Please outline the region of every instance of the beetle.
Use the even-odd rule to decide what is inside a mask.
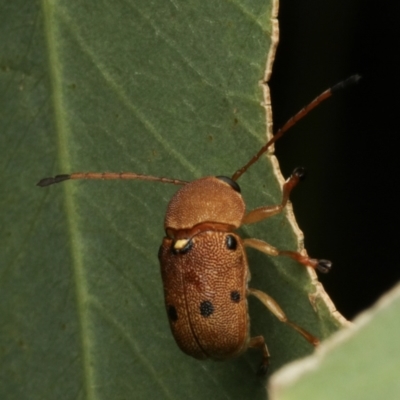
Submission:
[[[280,320],[293,328],[315,347],[320,340],[288,319],[276,301],[264,292],[248,287],[250,276],[245,247],[254,248],[270,256],[288,256],[307,267],[326,273],[331,269],[331,262],[324,259],[314,259],[298,252],[278,249],[259,239],[252,238],[242,239],[235,231],[243,225],[255,223],[280,213],[286,205],[291,191],[304,176],[304,168],[296,168],[283,186],[281,204],[261,207],[246,213],[245,205],[237,179],[269,149],[289,128],[337,90],[358,81],[359,77],[355,75],[325,91],[290,119],[259,151],[249,162],[230,177],[222,176],[209,176],[189,182],[180,180],[132,173],[75,173],[42,179],[37,185],[43,187],[71,179],[137,179],[182,185],[168,204],[164,223],[165,233],[158,255],[164,288],[165,305],[172,333],[180,349],[187,354],[198,359],[224,360],[240,355],[249,348],[257,348],[262,352],[261,372],[266,372],[270,356],[264,336],[250,337],[247,296],[254,295]]]

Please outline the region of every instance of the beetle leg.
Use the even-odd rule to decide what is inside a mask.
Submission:
[[[284,312],[278,304],[274,299],[263,292],[252,288],[248,288],[248,293],[258,298],[278,319],[282,322],[290,326],[303,336],[305,339],[313,345],[316,346],[320,343],[318,339],[302,328],[289,320]]]
[[[297,167],[293,172],[289,178],[283,186],[283,195],[281,204],[272,206],[266,206],[254,209],[244,216],[241,224],[249,224],[258,222],[264,219],[268,218],[281,212],[286,205],[290,194],[292,190],[305,175],[305,169],[301,167]]]
[[[243,240],[244,245],[248,247],[254,248],[268,255],[275,256],[282,255],[287,256],[293,259],[306,266],[308,266],[318,270],[319,272],[326,273],[330,271],[332,264],[329,260],[321,259],[317,259],[311,258],[298,252],[284,250],[280,250],[261,240],[253,238],[249,238]]]
[[[265,375],[268,369],[270,354],[269,352],[263,336],[257,336],[252,338],[251,338],[248,346],[249,348],[253,348],[260,349],[262,352],[262,361],[259,369],[259,373]]]

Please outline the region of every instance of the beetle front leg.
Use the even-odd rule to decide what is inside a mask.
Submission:
[[[282,322],[288,325],[294,329],[299,333],[310,343],[315,346],[319,345],[320,342],[318,338],[315,337],[305,330],[296,324],[290,321],[285,314],[278,304],[274,299],[263,292],[252,288],[248,288],[248,294],[255,296]]]
[[[253,348],[261,350],[262,354],[262,361],[260,366],[259,373],[265,375],[268,369],[270,354],[269,352],[263,336],[257,336],[252,338],[251,338],[248,346],[249,348]]]
[[[283,195],[281,204],[272,206],[266,206],[255,209],[251,211],[243,217],[242,224],[249,224],[258,222],[264,219],[268,218],[281,212],[286,205],[290,194],[292,190],[305,175],[305,169],[301,167],[297,167],[283,186]]]
[[[330,270],[332,265],[331,261],[323,259],[317,259],[311,258],[302,254],[298,252],[284,250],[280,250],[259,239],[250,238],[248,239],[244,239],[243,242],[245,246],[254,248],[268,255],[275,256],[283,255],[291,258],[306,266],[312,267],[322,273],[328,273]]]

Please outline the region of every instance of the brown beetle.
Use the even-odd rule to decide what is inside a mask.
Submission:
[[[305,170],[297,168],[283,186],[283,198],[279,205],[261,207],[247,213],[237,180],[263,153],[295,123],[335,91],[358,80],[359,76],[354,76],[324,92],[287,122],[275,135],[245,166],[237,171],[231,178],[223,176],[210,176],[190,182],[130,173],[76,173],[42,179],[37,185],[45,186],[71,179],[137,179],[184,185],[172,198],[167,209],[164,225],[166,234],[158,251],[164,288],[165,302],[171,329],[178,346],[187,354],[199,359],[208,358],[222,360],[237,356],[250,347],[261,349],[263,356],[261,369],[264,373],[268,367],[269,354],[263,335],[250,338],[247,296],[254,295],[281,321],[295,329],[308,341],[315,346],[319,343],[318,339],[288,319],[277,303],[265,293],[248,287],[250,275],[245,247],[251,247],[272,256],[284,255],[292,258],[305,266],[314,268],[324,273],[329,272],[331,261],[314,259],[297,252],[280,250],[259,239],[242,239],[234,232],[242,225],[258,222],[281,212],[287,203],[291,191],[303,176]]]

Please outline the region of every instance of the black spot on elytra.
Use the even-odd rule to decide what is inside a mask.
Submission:
[[[202,301],[200,304],[200,311],[201,315],[205,317],[209,317],[214,311],[214,307],[213,305],[210,301],[206,300],[207,301]]]
[[[168,316],[169,318],[172,322],[176,322],[178,318],[177,310],[176,309],[173,305],[169,305],[167,309]]]
[[[226,238],[226,245],[229,250],[236,250],[237,246],[237,241],[235,237],[231,235],[227,235]]]
[[[230,296],[231,300],[236,303],[238,303],[240,300],[240,293],[237,291],[231,291]]]

